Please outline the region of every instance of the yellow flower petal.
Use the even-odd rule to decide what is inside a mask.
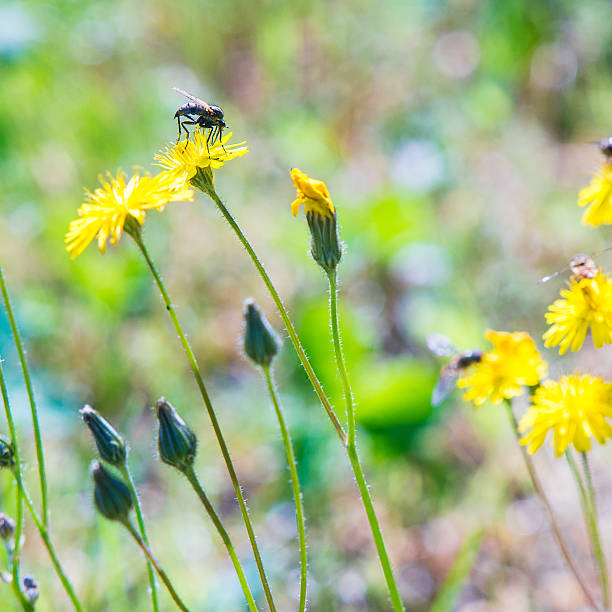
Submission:
[[[325,217],[330,217],[336,213],[328,190],[324,182],[310,177],[296,168],[292,168],[290,172],[292,180],[297,191],[297,198],[291,205],[292,215],[297,216],[300,204],[304,204],[306,213],[314,212]]]
[[[594,226],[598,226],[602,224],[612,224],[612,162],[607,161],[593,177],[589,186],[580,190],[578,198],[578,206],[588,206],[583,215],[582,219],[582,223]]]

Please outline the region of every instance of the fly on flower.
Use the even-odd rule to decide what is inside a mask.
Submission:
[[[608,159],[612,158],[612,137],[608,137],[601,140],[597,143],[599,147],[602,154]]]
[[[189,142],[189,132],[185,126],[190,125],[198,126],[204,130],[210,129],[206,141],[207,148],[222,138],[222,132],[226,125],[224,118],[224,114],[221,108],[215,105],[211,105],[179,88],[173,86],[173,90],[182,95],[191,101],[180,106],[173,117],[177,119],[178,129],[178,133],[177,144],[181,136],[181,131],[184,130],[187,136],[186,141]],[[181,117],[186,117],[186,119],[181,120]]]
[[[608,247],[598,252],[588,255],[582,253],[574,255],[567,266],[550,275],[544,277],[539,280],[538,284],[545,283],[565,272],[571,270],[570,282],[576,282],[585,279],[591,279],[596,277],[600,270],[595,264],[594,258],[595,258],[607,251],[612,250],[612,247]]]
[[[445,357],[452,357],[450,361],[442,368],[439,378],[432,392],[431,399],[432,406],[436,407],[442,404],[454,388],[457,379],[461,372],[465,370],[473,364],[478,363],[482,360],[482,351],[475,349],[467,351],[460,351],[454,347],[450,340],[442,334],[431,334],[426,337],[426,344],[430,351],[438,356]]]

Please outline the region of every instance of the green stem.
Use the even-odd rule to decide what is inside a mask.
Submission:
[[[597,518],[594,512],[595,502],[588,463],[585,463],[585,468],[587,484],[586,489],[571,452],[568,447],[565,453],[565,455],[579,490],[583,512],[590,538],[594,558],[598,568],[602,590],[604,610],[607,610],[609,606],[609,590],[606,563],[601,543]]]
[[[297,470],[297,466],[291,438],[281,409],[272,374],[271,367],[267,366],[262,368],[266,381],[270,397],[274,406],[281,433],[289,467],[294,500],[296,511],[296,519],[298,531],[300,554],[300,591],[299,608],[300,612],[304,612],[306,608],[307,572],[307,557],[305,523],[302,494]]]
[[[124,477],[132,494],[136,516],[140,534],[145,544],[149,546],[144,520],[138,495],[132,476],[126,461],[119,469]],[[154,570],[151,563],[147,560],[147,569],[150,588],[150,593],[152,605],[154,612],[159,612],[159,606]]]
[[[213,192],[209,194],[244,247],[260,275],[270,294],[275,304],[299,359],[318,397],[333,425],[342,443],[346,446],[347,442],[346,434],[343,429],[314,371],[302,346],[298,335],[278,292],[261,262],[241,229],[217,194]]]
[[[122,521],[122,523],[133,537],[145,555],[148,560],[157,572],[172,598],[180,610],[184,612],[189,612],[188,608],[184,604],[177,593],[167,575],[153,554],[151,550],[143,540],[136,529],[129,520]]]
[[[393,606],[396,611],[404,610],[389,559],[378,520],[359,459],[356,446],[356,426],[352,392],[341,344],[338,322],[337,305],[337,291],[336,274],[335,270],[328,274],[330,289],[330,315],[334,348],[337,366],[343,383],[347,414],[347,426],[348,432],[347,451],[357,484],[359,488],[364,506],[370,526]]]
[[[72,603],[77,612],[85,612],[67,576],[62,567],[53,544],[50,538],[48,530],[41,519],[38,515],[33,505],[27,490],[23,486],[22,490],[24,502],[36,526],[42,540],[47,550],[57,575]]]
[[[520,433],[518,429],[518,423],[512,409],[512,405],[510,400],[506,399],[505,402],[510,423],[516,438],[534,489],[547,512],[554,538],[568,567],[573,574],[582,591],[590,605],[596,609],[599,607],[586,585],[578,570],[576,565],[566,545],[560,528],[558,524],[551,504],[536,473],[535,466],[530,456],[527,452],[525,448],[520,442]]]
[[[48,498],[47,483],[45,466],[42,442],[38,417],[37,407],[35,401],[33,388],[24,350],[19,332],[10,302],[8,293],[2,269],[0,267],[0,287],[2,294],[3,300],[18,353],[30,406],[37,459],[41,493],[42,511],[44,525],[48,526],[49,519]]]
[[[251,612],[257,612],[257,606],[249,587],[241,564],[237,556],[231,540],[220,519],[202,487],[192,466],[185,473],[185,475],[204,506],[223,541],[234,566],[236,572],[244,594]]]
[[[205,405],[234,488],[251,545],[266,598],[271,611],[275,611],[274,603],[257,543],[253,527],[248,512],[248,508],[231,459],[228,448],[220,428],[219,423],[194,354],[180,324],[171,301],[164,284],[146,248],[138,231],[130,232],[138,246],[154,278],[162,297],[164,303],[186,354],[201,395]]]

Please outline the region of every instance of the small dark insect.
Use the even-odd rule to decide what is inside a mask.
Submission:
[[[426,337],[426,344],[430,351],[438,356],[445,357],[452,357],[450,361],[442,368],[439,378],[432,392],[431,399],[431,405],[436,407],[442,404],[452,391],[459,374],[473,364],[481,362],[483,354],[480,350],[474,349],[467,351],[460,351],[454,347],[449,339],[442,334],[431,334]]]
[[[550,275],[544,277],[538,281],[538,285],[544,283],[558,276],[569,269],[572,273],[570,279],[573,283],[585,279],[595,278],[599,272],[599,268],[595,264],[594,258],[597,257],[603,253],[612,249],[612,247],[608,247],[600,251],[589,255],[581,253],[574,255],[567,266]]]
[[[223,129],[227,127],[224,121],[224,114],[221,108],[215,105],[211,105],[179,88],[173,87],[172,89],[192,101],[181,105],[177,110],[174,116],[177,120],[178,128],[178,134],[177,143],[179,142],[182,129],[187,134],[186,145],[190,134],[185,125],[196,125],[205,130],[210,127],[206,142],[207,148],[218,140],[221,140]],[[181,116],[186,118],[181,120]]]
[[[601,140],[597,143],[600,149],[604,156],[608,158],[612,158],[612,137],[608,137]]]

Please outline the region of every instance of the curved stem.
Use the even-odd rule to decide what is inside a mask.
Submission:
[[[148,560],[156,570],[160,578],[166,587],[172,598],[180,610],[184,612],[189,612],[189,611],[174,588],[169,578],[153,554],[151,550],[143,540],[135,528],[128,519],[127,521],[122,521],[123,524],[133,537],[145,555]]]
[[[209,194],[244,247],[260,275],[270,294],[275,304],[299,359],[318,397],[342,442],[346,447],[347,441],[346,435],[314,371],[302,346],[298,335],[279,294],[261,262],[243,232],[217,194],[213,192]]]
[[[192,466],[191,468],[185,471],[185,475],[204,506],[223,541],[233,564],[236,572],[248,605],[251,612],[257,612],[257,607],[249,587],[241,564],[238,558],[230,538],[215,510],[202,487]]]
[[[138,232],[133,232],[131,234],[139,248],[153,276],[187,357],[201,395],[205,405],[234,488],[251,545],[266,598],[271,611],[275,611],[274,603],[253,529],[245,499],[240,485],[224,438],[208,392],[198,366],[196,358],[184,333],[164,284]]]
[[[149,544],[139,498],[130,470],[126,462],[119,468],[127,483],[133,497],[136,516],[140,534],[147,547]],[[154,571],[152,564],[148,561],[146,561],[152,606],[154,612],[159,612],[159,606]]]
[[[307,557],[305,525],[303,502],[295,456],[291,439],[280,405],[273,378],[271,367],[262,367],[266,381],[270,397],[274,406],[281,433],[289,467],[294,500],[296,511],[296,519],[298,532],[300,555],[300,591],[299,608],[300,612],[304,612],[306,608],[307,572]]]
[[[377,550],[393,606],[396,611],[404,610],[395,580],[379,523],[359,459],[356,446],[356,427],[352,391],[342,349],[338,324],[336,270],[328,273],[330,289],[330,315],[334,348],[337,366],[343,383],[347,414],[347,427],[348,431],[347,452],[360,492]]]
[[[28,397],[30,406],[37,460],[41,493],[42,511],[44,525],[48,526],[49,519],[48,498],[47,483],[44,456],[36,403],[35,402],[34,393],[28,366],[25,357],[25,353],[10,302],[8,293],[2,269],[0,267],[0,287],[4,304],[6,310],[18,353]]]
[[[527,452],[524,446],[520,444],[520,433],[518,429],[518,423],[512,409],[511,401],[506,399],[505,402],[510,423],[520,448],[534,490],[540,499],[548,515],[554,538],[568,567],[574,576],[587,600],[593,608],[598,609],[599,607],[586,585],[578,570],[576,565],[564,541],[561,530],[558,524],[551,504],[538,477],[531,457]]]

